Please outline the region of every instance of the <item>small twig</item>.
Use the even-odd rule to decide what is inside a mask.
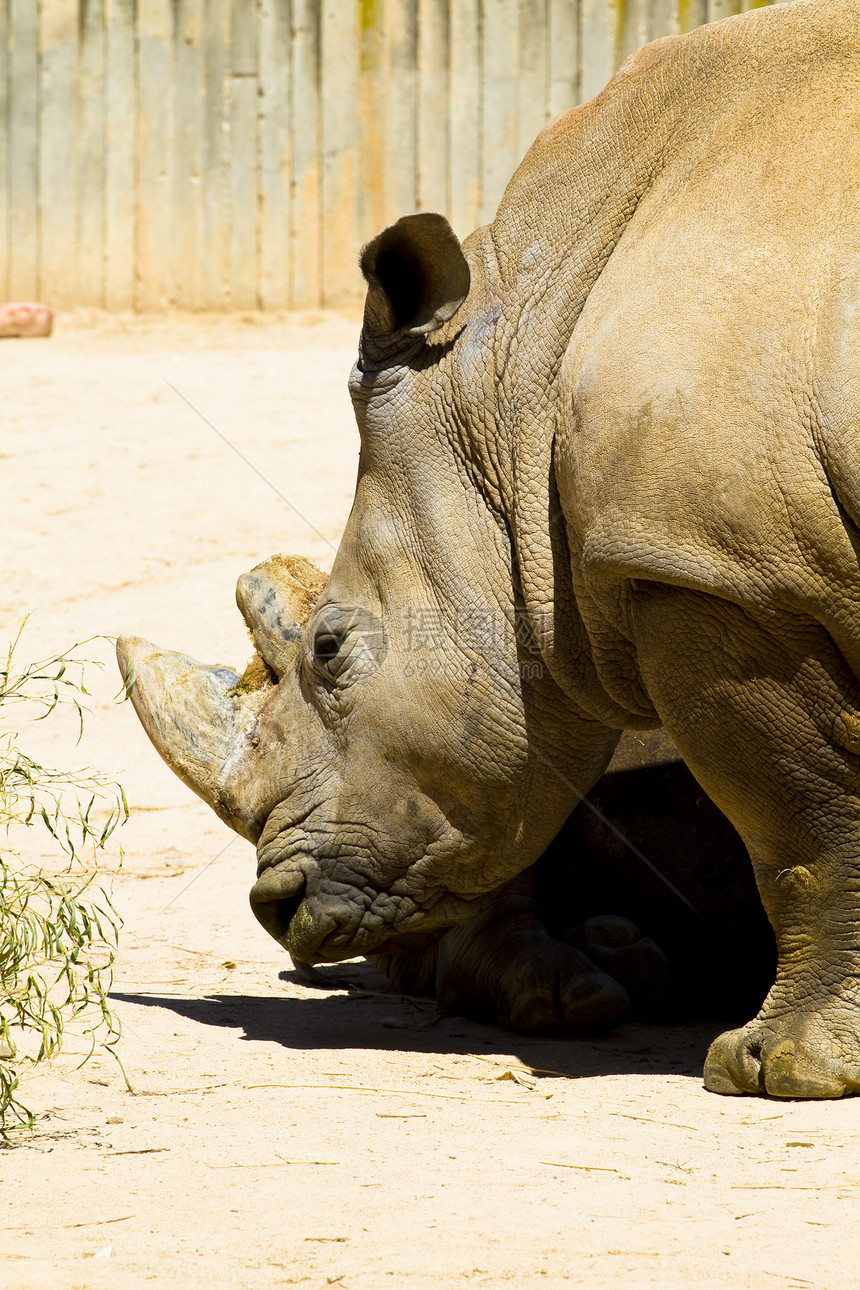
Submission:
[[[376,1113],[377,1118],[427,1118],[426,1113],[380,1113]]]
[[[540,1068],[524,1062],[518,1069],[525,1073],[532,1073],[549,1074],[564,1078],[568,1077],[562,1072],[545,1068]],[[469,1057],[492,1064],[501,1066],[512,1067],[513,1063],[494,1058],[484,1056],[473,1053],[467,1053]]]
[[[436,1000],[426,996],[418,996],[393,992],[369,990],[355,983],[347,983],[346,989],[349,997],[360,998],[380,998],[390,1002],[394,1001],[407,1002],[425,1006],[437,1006]]]
[[[729,1189],[736,1190],[808,1190],[812,1191],[833,1190],[842,1190],[854,1188],[859,1184],[846,1183],[841,1184],[823,1185],[818,1186],[808,1185],[778,1184],[752,1184],[734,1185]]]
[[[257,1164],[244,1164],[237,1162],[230,1164],[217,1164],[207,1163],[207,1167],[220,1169],[281,1167],[292,1165],[303,1165],[320,1166],[339,1165],[339,1162],[320,1160],[279,1160],[275,1162],[264,1162]]]
[[[98,1220],[93,1220],[69,1224],[51,1225],[64,1229],[74,1229],[88,1226],[105,1225],[123,1221],[127,1221],[137,1216],[133,1214],[108,1219]],[[1,1230],[10,1230],[29,1231],[33,1230],[34,1225],[30,1224],[26,1226],[7,1226]],[[39,1226],[43,1226],[40,1222]]]
[[[172,1149],[168,1147],[149,1148],[128,1150],[105,1152],[99,1153],[102,1157],[109,1158],[117,1156],[147,1154],[165,1152]]]
[[[614,1112],[608,1114],[643,1122],[654,1124],[660,1127],[677,1127],[683,1129],[695,1131],[697,1126],[692,1126],[645,1117],[637,1116],[626,1113]]]
[[[619,1173],[619,1170],[610,1167],[588,1166],[563,1162],[539,1161],[540,1164],[556,1167],[562,1167],[582,1170],[585,1171],[598,1171]]]
[[[449,1100],[476,1101],[493,1104],[504,1104],[523,1105],[522,1101],[507,1099],[490,1099],[465,1095],[448,1095],[436,1092],[356,1086],[336,1084],[318,1085],[320,1084],[267,1083],[243,1086],[245,1090],[277,1088],[356,1091],[360,1093],[370,1094],[393,1095],[402,1097],[427,1096]]]

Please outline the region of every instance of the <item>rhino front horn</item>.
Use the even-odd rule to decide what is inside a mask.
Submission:
[[[264,691],[243,691],[240,676],[229,668],[203,664],[184,654],[162,650],[140,637],[121,637],[117,643],[117,657],[127,693],[149,738],[169,767],[220,816],[225,823],[254,843],[263,824],[242,800],[241,787],[246,778],[241,763],[249,750],[248,735],[253,729]]]

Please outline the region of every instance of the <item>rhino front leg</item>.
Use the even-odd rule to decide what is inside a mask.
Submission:
[[[557,1033],[603,1030],[617,1024],[629,1012],[648,1011],[663,998],[668,982],[668,964],[664,953],[629,920],[618,916],[597,916],[555,938],[548,932],[532,890],[532,869],[505,888],[483,915],[446,933],[437,943],[422,950],[395,948],[369,958],[403,993],[435,995],[444,1013],[497,1022],[520,1032]]]
[[[438,946],[435,989],[442,1012],[496,1021],[522,1033],[601,1031],[619,1023],[629,1011],[630,997],[621,982],[598,966],[582,949],[551,938],[532,893],[532,870],[505,887],[482,916],[448,932]]]
[[[741,607],[705,594],[679,588],[639,588],[634,619],[642,674],[663,722],[704,789],[735,825],[751,855],[762,900],[776,935],[778,954],[777,978],[757,1016],[749,1024],[721,1035],[710,1048],[705,1067],[705,1085],[714,1092],[762,1094],[790,1098],[830,1098],[860,1091],[860,686],[828,633],[813,619],[786,613],[762,623]]]

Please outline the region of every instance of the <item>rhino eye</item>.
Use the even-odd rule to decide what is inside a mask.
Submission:
[[[318,633],[314,641],[314,659],[318,666],[326,670],[330,670],[330,665],[340,652],[343,642],[343,637],[328,631]]]
[[[382,625],[379,619],[365,608],[327,604],[318,611],[315,624],[310,627],[312,646],[308,653],[313,667],[318,674],[330,680],[345,680],[347,676],[358,678],[380,664],[385,653],[385,643]]]

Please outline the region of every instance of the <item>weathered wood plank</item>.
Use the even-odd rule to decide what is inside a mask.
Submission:
[[[448,166],[448,145],[450,132],[454,125],[449,116],[449,25],[448,0],[420,0],[418,10],[418,38],[417,209],[445,212],[449,210]]]
[[[548,106],[550,115],[555,116],[580,102],[580,0],[549,0],[548,31]]]
[[[77,302],[82,305],[101,307],[104,302],[104,269],[105,117],[105,0],[79,0],[78,105],[76,151],[78,195],[77,208],[78,275]]]
[[[290,222],[290,274],[292,307],[304,309],[318,307],[322,301],[321,251],[321,147],[320,124],[321,96],[321,15],[318,0],[292,0],[292,68],[291,85],[292,169]]]
[[[648,41],[664,36],[677,34],[681,29],[681,25],[678,0],[650,0],[648,28]]]
[[[231,0],[207,0],[203,37],[204,87],[204,115],[201,148],[202,228],[198,287],[200,304],[206,309],[219,310],[226,308],[229,302],[228,285],[230,245],[229,194],[230,144],[227,111],[227,77],[229,64],[231,21]]]
[[[492,219],[507,183],[520,157],[518,120],[519,0],[484,0],[483,9],[484,20],[482,50],[483,102],[481,150],[482,186],[480,219],[483,224]]]
[[[194,309],[202,305],[201,266],[203,247],[203,204],[201,183],[203,158],[205,71],[203,40],[205,19],[204,0],[175,0],[174,60],[175,78],[174,123],[174,163],[172,181],[171,281],[173,302],[180,308]]]
[[[32,0],[11,0],[10,11],[9,86],[9,119],[11,126],[9,168],[9,225],[11,256],[8,289],[11,298],[30,299],[38,294],[39,270],[38,220],[39,214],[38,163],[39,68],[38,49],[38,9]]]
[[[548,118],[548,0],[519,0],[518,24],[519,28],[518,111],[517,162],[521,159]]]
[[[379,88],[378,111],[384,123],[383,178],[384,203],[382,224],[358,229],[361,242],[376,233],[381,226],[417,209],[417,0],[384,0],[384,28],[386,51],[384,82]]]
[[[739,11],[739,7],[738,0],[707,0],[707,21],[710,22],[718,21]]]
[[[9,111],[9,60],[10,26],[9,0],[0,0],[0,298],[7,299],[10,264],[9,225],[9,201],[10,179],[9,155],[11,132],[11,123]]]
[[[364,11],[373,0],[322,0],[322,50],[321,131],[322,167],[322,305],[338,309],[352,304],[361,296],[361,281],[356,262],[358,243],[356,224],[357,190],[359,182],[357,121],[355,107],[358,100],[358,10]]]
[[[360,0],[358,7],[357,50],[358,67],[357,134],[358,159],[360,179],[355,191],[355,216],[358,242],[370,236],[386,224],[389,207],[386,190],[385,155],[388,144],[389,128],[387,120],[389,79],[386,0]]]
[[[233,76],[257,76],[258,67],[257,0],[233,0],[231,31],[231,69]]]
[[[708,0],[679,0],[679,14],[680,30],[687,32],[692,30],[708,21]]]
[[[230,175],[231,236],[230,241],[230,299],[235,308],[255,308],[258,304],[257,208],[258,200],[257,105],[257,41],[255,0],[233,0],[231,41],[230,115],[231,164]]]
[[[581,0],[582,26],[581,69],[581,91],[583,101],[590,100],[606,85],[617,65],[616,36],[617,32],[618,0]]]
[[[616,54],[616,61],[618,65],[632,53],[646,43],[652,38],[649,19],[653,6],[653,0],[627,0],[619,9]]]
[[[40,102],[39,175],[40,296],[53,307],[70,308],[80,303],[78,288],[78,203],[77,150],[78,52],[78,0],[41,0],[39,37],[41,68]],[[80,194],[91,201],[94,194]]]
[[[291,111],[291,29],[289,0],[261,0],[259,12],[260,160],[260,304],[263,309],[287,308],[291,297],[290,270],[290,185],[292,132]]]
[[[481,124],[483,103],[481,69],[482,18],[480,0],[457,0],[450,8],[450,60],[449,65],[450,143],[449,166],[450,220],[459,237],[464,237],[478,225],[482,201]]]
[[[138,124],[137,181],[138,249],[136,295],[136,308],[146,311],[163,311],[170,303],[169,248],[172,234],[173,110],[174,69],[173,50],[173,0],[138,0]]]
[[[134,52],[135,38],[135,0],[106,0],[105,195],[105,251],[104,284],[105,307],[109,310],[131,310],[134,304],[135,214],[134,187],[136,149]]]

